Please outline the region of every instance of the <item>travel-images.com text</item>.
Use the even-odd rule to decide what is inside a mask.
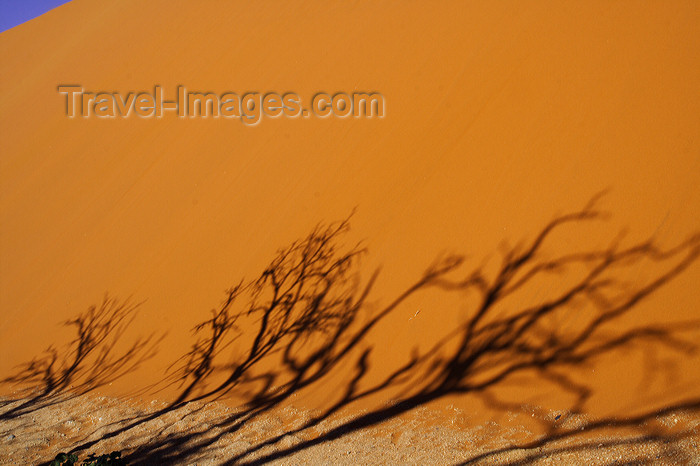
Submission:
[[[161,86],[155,85],[153,92],[129,92],[125,94],[114,92],[96,92],[84,90],[81,85],[58,85],[58,92],[65,97],[65,112],[68,117],[126,118],[134,115],[141,118],[161,118],[166,115],[172,115],[181,118],[216,118],[239,119],[247,125],[254,125],[260,122],[263,117],[275,118],[283,116],[290,118],[328,117],[383,118],[385,114],[385,101],[383,96],[376,92],[329,93],[320,92],[313,95],[307,108],[302,104],[303,100],[298,94],[291,92],[282,94],[274,92],[249,92],[241,95],[230,92],[219,94],[212,92],[188,91],[185,86],[179,86],[174,100],[166,100]]]

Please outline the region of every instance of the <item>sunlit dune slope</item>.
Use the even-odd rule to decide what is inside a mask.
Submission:
[[[447,2],[306,2],[103,2],[76,0],[0,35],[0,127],[2,131],[0,166],[0,374],[4,380],[51,345],[61,348],[73,339],[75,327],[61,325],[108,296],[138,304],[134,319],[116,344],[121,352],[140,338],[153,337],[121,378],[106,378],[99,390],[122,395],[159,383],[145,395],[176,399],[190,383],[163,385],[197,340],[190,330],[220,308],[230,287],[260,278],[279,250],[308,237],[315,226],[349,218],[350,231],[336,236],[338,251],[367,248],[347,273],[350,301],[358,305],[356,327],[387,311],[343,360],[296,394],[295,403],[315,408],[333,403],[365,364],[359,386],[370,388],[465,324],[481,306],[478,288],[461,292],[430,282],[413,290],[428,268],[456,253],[465,260],[448,275],[454,283],[483,267],[484,278],[497,278],[504,251],[533,241],[556,215],[581,211],[597,192],[610,189],[595,205],[610,216],[563,225],[537,253],[545,261],[584,251],[622,250],[652,238],[662,248],[682,247],[666,257],[651,250],[613,264],[605,277],[616,280],[615,297],[653,287],[631,305],[633,310],[602,332],[681,321],[684,341],[700,336],[690,321],[700,318],[700,270],[692,255],[697,243],[683,243],[700,229],[700,34],[700,12],[695,2]],[[382,119],[264,118],[256,127],[225,119],[67,118],[58,85],[78,84],[87,90],[115,92],[150,91],[158,84],[171,96],[178,85],[210,92],[295,92],[305,98],[317,92],[376,91],[387,99]],[[643,339],[581,364],[563,364],[557,370],[592,386],[585,408],[593,412],[625,412],[700,397],[700,357],[690,347]],[[583,276],[586,264],[540,276],[488,311],[496,320],[552,299]],[[507,378],[494,389],[505,400],[557,409],[572,408],[572,397],[529,370]],[[217,353],[212,373],[197,381],[188,397],[219,387],[249,350],[260,321],[254,315],[236,322],[243,336]],[[548,332],[581,326],[595,302],[582,296],[548,321]],[[367,403],[383,404],[405,390],[406,380],[366,397]],[[281,352],[272,352],[251,368],[250,377],[278,369]],[[260,378],[229,394],[244,398],[259,389]],[[434,356],[447,358],[460,342],[457,334]],[[447,398],[476,410],[470,394]],[[496,366],[486,364],[472,381],[486,380]],[[297,351],[319,347],[313,338]],[[245,311],[249,295],[235,302]]]

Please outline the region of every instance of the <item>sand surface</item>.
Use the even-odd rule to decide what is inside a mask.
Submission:
[[[243,412],[218,403],[193,403],[182,409],[160,414],[164,403],[82,396],[6,423],[0,443],[5,451],[12,452],[3,462],[9,464],[35,464],[53,458],[57,451],[67,451],[77,445],[98,456],[118,450],[129,464],[169,464],[182,461],[183,452],[188,452],[186,463],[206,465],[239,463],[244,464],[453,464],[637,464],[700,464],[700,421],[692,411],[674,410],[629,425],[601,426],[580,415],[561,418],[555,429],[545,438],[523,426],[528,417],[537,417],[537,422],[550,423],[558,415],[551,413],[542,419],[532,409],[482,423],[474,422],[470,415],[451,405],[438,409],[424,407],[374,426],[350,432],[336,438],[326,439],[341,427],[362,416],[365,412],[346,413],[324,420],[310,428],[301,430],[317,413],[286,407],[247,421],[234,429],[231,420]],[[1,414],[14,405],[9,403],[2,408]]]
[[[281,451],[280,462],[461,462],[494,452],[501,461],[521,461],[554,443],[561,419],[577,420],[601,445],[601,462],[617,461],[616,439],[643,437],[626,452],[647,460],[698,461],[697,428],[700,406],[700,188],[700,10],[694,1],[611,2],[381,2],[104,2],[75,0],[0,35],[0,395],[13,402],[0,408],[3,449],[31,463],[106,436],[94,449],[121,449],[137,458],[151,447],[154,461],[221,463],[272,439],[280,440],[239,460],[248,461]],[[156,84],[172,94],[178,85],[211,92],[381,92],[387,101],[382,119],[269,118],[252,127],[229,119],[67,118],[57,86],[68,84],[112,92],[151,91]],[[565,461],[581,462],[596,454],[583,437],[566,435]],[[166,429],[196,433],[189,444],[160,445]],[[226,409],[245,413],[270,427],[241,429]],[[153,401],[155,418],[132,427],[123,417],[145,416]],[[196,406],[202,408],[202,421],[175,421]],[[522,431],[518,452],[500,453]],[[287,416],[301,419],[299,428],[274,420]],[[456,429],[449,409],[462,415]],[[0,462],[16,461],[0,452]]]

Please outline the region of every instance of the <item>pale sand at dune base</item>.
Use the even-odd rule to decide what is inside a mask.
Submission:
[[[643,463],[666,464],[700,464],[700,421],[695,415],[679,410],[657,415],[630,428],[608,428],[585,433],[590,424],[583,416],[562,417],[557,432],[570,432],[574,434],[538,444],[542,437],[512,422],[517,417],[536,415],[525,406],[520,414],[508,413],[510,427],[495,421],[470,425],[468,414],[450,406],[443,409],[420,408],[408,415],[344,435],[340,438],[309,446],[282,459],[272,460],[272,464],[453,464],[465,462],[472,464],[631,464]],[[152,464],[149,458],[161,440],[190,434],[208,444],[188,459],[187,464],[216,465],[236,458],[242,462],[249,462],[314,440],[353,417],[336,416],[297,434],[286,434],[307,422],[312,414],[289,407],[276,410],[247,423],[231,434],[216,424],[235,414],[236,410],[220,403],[195,403],[144,423],[117,436],[100,441],[105,434],[135,420],[146,418],[166,404],[154,401],[148,403],[102,397],[80,396],[69,401],[7,423],[0,441],[0,449],[13,452],[7,464],[35,464],[52,459],[56,451],[67,451],[78,444],[95,441],[87,451],[99,455],[117,451],[132,464]],[[250,448],[274,437],[278,441],[248,454]],[[545,424],[555,424],[553,414],[547,419],[538,419]],[[183,440],[182,450],[190,446]]]

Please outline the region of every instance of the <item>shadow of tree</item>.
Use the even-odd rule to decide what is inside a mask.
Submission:
[[[84,394],[113,381],[135,370],[140,364],[155,355],[157,343],[153,335],[143,338],[139,338],[124,350],[117,352],[116,349],[133,319],[140,304],[132,304],[129,300],[119,301],[106,295],[101,304],[92,306],[71,320],[64,322],[65,326],[75,328],[75,338],[62,349],[51,344],[41,356],[19,366],[14,374],[4,379],[0,383],[21,386],[20,398],[8,402],[6,406],[13,405],[0,413],[0,420],[6,420],[25,415],[46,407],[60,403]]]
[[[520,450],[528,451],[525,455],[516,461],[509,462],[509,464],[529,464],[538,459],[560,455],[567,453],[602,452],[607,449],[621,446],[649,444],[655,443],[661,444],[667,449],[671,449],[681,441],[691,437],[697,437],[696,428],[673,429],[665,420],[677,414],[697,413],[700,409],[700,399],[693,399],[682,402],[675,403],[660,409],[650,410],[634,416],[622,417],[604,417],[575,428],[555,428],[533,441],[491,450],[474,456],[461,464],[476,464],[482,462],[491,463],[500,455]],[[675,461],[684,460],[690,463],[694,460],[687,453],[679,449]],[[648,463],[652,458],[639,458]],[[630,428],[635,432],[630,435]]]
[[[259,463],[281,458],[304,449],[379,423],[448,395],[470,394],[484,397],[494,405],[490,390],[516,374],[535,371],[539,377],[554,383],[561,390],[575,394],[576,400],[568,411],[581,414],[592,389],[583,382],[573,380],[566,374],[571,368],[591,363],[600,355],[641,343],[662,345],[682,353],[690,353],[697,347],[691,339],[681,337],[684,331],[697,328],[699,322],[627,326],[619,324],[623,317],[635,309],[642,300],[678,275],[697,259],[700,249],[700,236],[696,235],[672,248],[664,250],[650,240],[623,248],[619,237],[605,249],[564,254],[548,259],[541,252],[547,240],[565,225],[601,218],[602,212],[596,208],[596,197],[580,211],[553,219],[530,244],[505,250],[500,268],[491,278],[479,268],[457,281],[445,279],[444,273],[463,261],[463,256],[448,257],[429,269],[420,283],[448,291],[474,291],[479,297],[479,305],[457,333],[458,344],[443,357],[441,350],[452,337],[442,341],[401,370],[404,375],[411,371],[411,389],[391,405],[365,414],[343,424],[318,437],[257,458],[250,462]],[[551,295],[537,303],[507,313],[498,306],[508,297],[525,288],[541,275],[552,273],[566,275],[570,283],[561,291],[549,290]],[[316,425],[338,409],[387,386],[385,382],[360,391],[356,382],[366,373],[367,352],[357,362],[357,376],[339,403],[290,433],[298,433]],[[640,267],[646,261],[665,264],[667,268],[642,284],[623,281],[621,268]],[[230,462],[243,462],[248,456],[280,441],[285,435],[266,440],[234,458]],[[576,312],[577,325],[566,327],[552,326],[550,317]],[[575,432],[563,432],[553,423],[544,438],[572,436]],[[641,419],[605,419],[602,425],[639,424]],[[682,405],[683,409],[697,409],[699,400],[690,400]],[[592,423],[588,430],[594,430],[598,424]],[[394,374],[385,381],[395,381]]]
[[[183,462],[211,448],[221,436],[235,432],[281,404],[302,389],[324,382],[323,378],[340,366],[355,368],[352,376],[334,403],[296,428],[250,446],[243,452],[227,460],[227,464],[269,462],[383,422],[447,396],[473,395],[497,409],[510,410],[515,406],[498,398],[494,390],[520,374],[532,374],[574,397],[568,414],[583,415],[594,388],[570,375],[571,369],[594,364],[598,357],[624,349],[662,347],[681,355],[693,353],[697,346],[688,333],[698,329],[699,322],[643,323],[629,318],[642,301],[686,270],[700,255],[700,234],[667,249],[652,239],[626,246],[621,235],[605,247],[577,251],[573,245],[556,254],[555,236],[581,224],[605,218],[595,196],[582,210],[554,218],[531,241],[503,249],[501,263],[494,272],[482,266],[464,273],[465,256],[453,255],[436,260],[415,282],[386,305],[361,319],[378,274],[376,270],[364,284],[359,275],[359,260],[366,251],[358,244],[347,248],[341,244],[351,218],[328,226],[319,225],[305,238],[281,250],[257,279],[231,287],[220,306],[194,328],[195,342],[187,353],[172,365],[164,383],[181,383],[180,394],[172,404],[147,416],[130,420],[102,438],[111,438],[195,402],[206,404],[235,392],[244,394],[249,401],[233,414],[210,423],[215,436],[203,430],[164,434],[166,427],[128,455],[127,460],[135,464],[163,464]],[[423,352],[415,351],[402,366],[372,382],[368,378],[373,348],[367,342],[368,334],[412,295],[426,289],[461,296],[466,305],[476,304],[463,324]],[[671,433],[649,423],[652,418],[680,410],[698,412],[700,400],[691,399],[632,417],[603,417],[572,429],[542,417],[546,432],[536,441],[510,449],[534,449],[611,427],[640,428],[638,439],[682,438],[685,433]],[[391,388],[401,390],[392,403],[350,419],[315,437],[284,448],[279,442],[286,436],[309,430],[353,403]],[[557,277],[557,286],[548,287],[545,295],[533,300],[521,299],[543,278]],[[625,280],[630,270],[645,269],[647,279]],[[474,456],[473,461],[485,461],[508,448]],[[553,450],[587,448],[585,440]],[[234,362],[221,364],[224,350],[231,350]],[[81,451],[96,445],[98,439],[78,446],[72,451]],[[233,348],[234,344],[247,349],[240,355]]]
[[[225,393],[235,385],[257,383],[262,385],[252,397],[262,404],[269,398],[271,388],[278,380],[280,373],[270,373],[248,377],[249,370],[266,357],[279,351],[283,351],[283,365],[295,374],[290,386],[297,387],[307,384],[325,372],[344,350],[340,342],[354,321],[369,288],[356,299],[359,283],[352,266],[365,251],[358,245],[347,250],[340,250],[336,240],[349,229],[349,218],[342,222],[325,227],[319,224],[306,238],[279,251],[276,257],[256,280],[246,284],[240,284],[228,291],[226,300],[210,319],[196,326],[194,332],[198,338],[191,351],[181,360],[182,364],[175,373],[187,384],[175,404],[185,401],[193,391],[213,370],[212,362],[216,355],[238,338],[245,337],[243,330],[256,329],[247,351],[231,368],[222,368],[230,373],[218,386],[199,395],[195,400],[207,398]],[[248,299],[246,306],[238,311],[233,310],[234,302],[245,293]],[[238,327],[234,323],[248,319],[246,326]],[[237,334],[227,341],[226,334],[233,331]]]

